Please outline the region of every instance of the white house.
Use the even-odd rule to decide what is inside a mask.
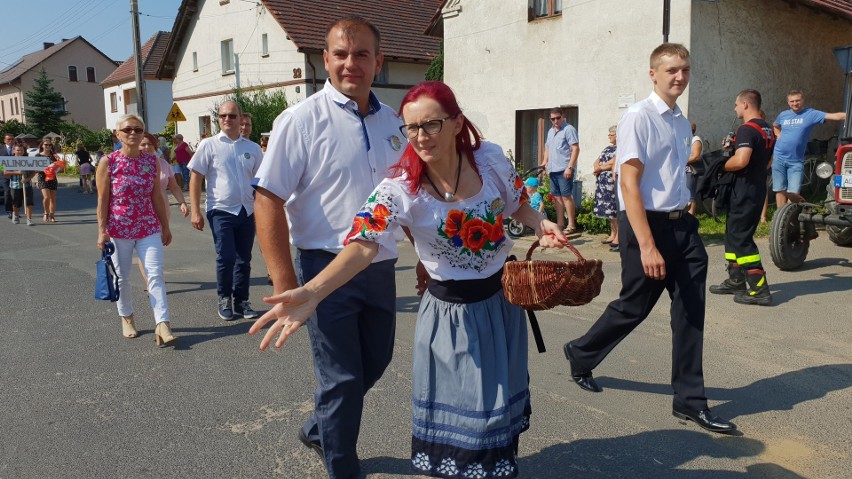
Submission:
[[[566,0],[445,0],[429,31],[444,38],[444,79],[455,90],[467,113],[489,139],[514,152],[515,157],[528,167],[537,163],[548,124],[548,109],[563,106],[580,135],[580,177],[591,181],[592,165],[607,142],[607,127],[616,124],[627,106],[646,97],[653,90],[648,76],[650,52],[663,41],[664,7],[669,4],[669,41],[686,44],[692,55],[691,85],[678,104],[698,126],[698,132],[716,149],[734,120],[733,99],[740,90],[753,87],[763,93],[765,111],[771,120],[786,107],[786,92],[793,88],[805,90],[809,106],[828,111],[841,111],[844,77],[831,49],[852,44],[852,2],[829,0],[629,0],[570,1]],[[836,133],[833,126],[814,132],[820,138]],[[594,181],[583,182],[587,195]]]
[[[336,19],[346,15],[359,15],[373,22],[381,32],[385,65],[374,83],[374,90],[383,102],[396,107],[407,89],[422,80],[430,62],[439,49],[440,40],[424,33],[441,0],[399,0],[391,2],[376,2],[368,0],[341,0],[318,2],[307,0],[261,0],[257,2],[230,0],[182,0],[158,77],[173,77],[173,98],[188,120],[177,124],[179,130],[191,143],[215,131],[214,107],[238,87],[245,91],[263,88],[281,88],[292,105],[322,88],[327,76],[323,66],[322,51],[325,45],[326,27]]]
[[[152,132],[162,131],[167,122],[166,117],[172,106],[172,79],[168,77],[164,78],[157,77],[157,72],[161,65],[166,47],[171,36],[169,32],[160,31],[154,34],[141,48],[142,70],[145,86],[147,129]],[[106,78],[101,84],[103,91],[103,100],[107,127],[113,129],[118,118],[127,113],[138,113],[137,102],[135,55],[132,55]]]

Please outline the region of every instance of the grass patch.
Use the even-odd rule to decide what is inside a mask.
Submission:
[[[726,214],[721,214],[717,215],[717,220],[710,215],[706,214],[700,214],[696,216],[699,221],[699,233],[702,238],[707,239],[724,240],[725,230]],[[771,219],[775,212],[776,208],[772,205],[770,205],[767,212],[767,223],[759,223],[754,237],[769,237]]]

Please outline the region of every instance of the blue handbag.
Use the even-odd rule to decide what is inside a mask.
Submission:
[[[106,242],[102,254],[102,258],[96,263],[97,273],[94,296],[95,300],[105,300],[113,302],[118,301],[120,293],[119,290],[119,278],[111,258],[112,253],[116,250],[111,242]]]

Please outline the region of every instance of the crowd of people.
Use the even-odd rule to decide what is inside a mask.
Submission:
[[[329,26],[323,58],[329,77],[321,91],[282,112],[260,145],[250,141],[252,117],[231,100],[220,104],[217,113],[218,133],[202,140],[194,151],[178,134],[171,149],[134,114],[123,115],[115,124],[115,151],[93,158],[78,144],[81,192],[97,192],[98,249],[114,244],[120,294],[116,305],[123,337],[138,338],[131,285],[132,256],[136,255],[154,318],[156,345],[173,346],[180,340],[172,330],[164,273],[164,248],[171,243],[168,191],[196,230],[210,229],[214,243],[217,288],[216,313],[222,320],[257,319],[248,333],[263,333],[259,349],[279,348],[305,324],[309,336],[317,385],[314,409],[296,434],[303,445],[318,454],[331,478],[359,477],[357,447],[365,396],[391,363],[395,333],[397,240],[406,236],[418,254],[416,291],[422,297],[416,323],[413,352],[411,464],[418,473],[438,477],[517,477],[519,437],[532,426],[525,311],[505,299],[500,278],[513,242],[503,231],[503,218],[511,216],[533,230],[542,247],[560,249],[577,230],[574,186],[580,149],[577,132],[557,107],[550,111],[551,124],[541,160],[557,207],[555,222],[545,216],[539,178],[521,179],[499,146],[484,140],[446,83],[423,81],[406,93],[397,112],[377,99],[371,85],[383,62],[380,31],[366,19],[348,16]],[[573,381],[586,392],[602,392],[592,372],[652,310],[664,290],[671,296],[673,415],[716,433],[733,433],[736,425],[710,412],[703,382],[703,345],[708,258],[694,214],[694,166],[702,155],[703,143],[676,103],[690,82],[690,52],[680,44],[663,43],[649,55],[649,75],[654,92],[632,106],[608,132],[608,143],[595,162],[595,215],[607,219],[611,228],[603,242],[621,257],[621,292],[586,333],[563,347]],[[725,252],[730,277],[709,292],[734,295],[739,304],[771,304],[771,295],[754,238],[765,194],[768,169],[784,199],[798,200],[795,162],[808,126],[790,115],[805,115],[810,123],[838,119],[836,115],[802,109],[801,93],[790,92],[790,107],[772,126],[761,118],[761,94],[745,89],[735,97],[735,114],[743,120],[724,170],[736,172],[735,196],[728,216]],[[54,159],[43,172],[5,171],[11,216],[16,222],[22,209],[31,225],[33,189],[42,191],[45,222],[55,222],[57,174],[66,165],[47,139],[36,154]],[[262,316],[250,303],[251,260],[256,235],[274,289]],[[6,135],[7,154],[25,156],[27,151]]]

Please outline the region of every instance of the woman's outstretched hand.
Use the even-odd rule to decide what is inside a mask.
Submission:
[[[270,321],[275,321],[271,326],[260,343],[260,350],[265,351],[276,335],[280,335],[274,345],[276,349],[281,348],[288,338],[296,331],[313,315],[319,301],[314,293],[304,287],[300,287],[269,297],[264,297],[263,301],[274,306],[251,326],[249,334],[254,335],[264,327]]]

